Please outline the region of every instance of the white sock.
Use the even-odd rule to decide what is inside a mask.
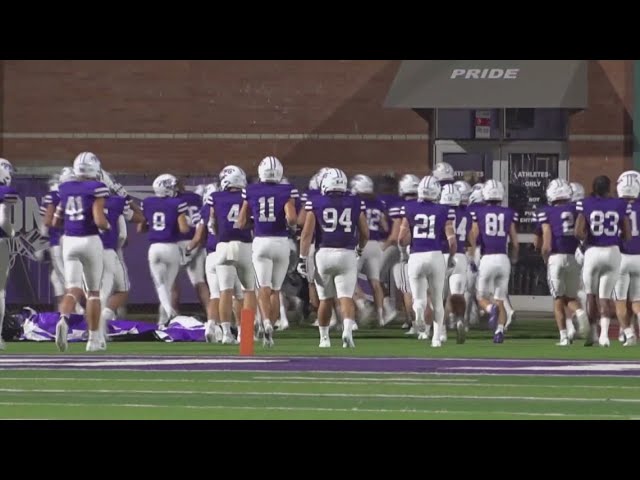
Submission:
[[[601,330],[600,335],[604,337],[608,337],[609,331],[610,322],[610,318],[606,317],[601,317],[600,322]]]
[[[564,330],[560,330],[560,339],[563,340],[568,338],[567,330],[565,328]]]
[[[343,329],[345,334],[351,334],[353,328],[354,320],[346,318],[343,321]]]
[[[514,310],[511,304],[508,296],[507,296],[504,301],[504,305],[507,315],[510,315]]]
[[[0,290],[0,334],[2,331],[5,314],[6,300],[6,295],[5,290]],[[0,337],[0,341],[2,341],[1,335]]]
[[[383,308],[379,308],[378,311],[378,318],[381,320],[385,319],[384,318],[384,312]]]
[[[100,339],[101,335],[100,331],[99,330],[95,330],[95,331],[90,330],[89,333],[88,337],[88,341],[92,342],[93,341],[97,341]]]
[[[630,327],[624,329],[624,333],[626,338],[634,337],[635,335],[634,329]]]
[[[500,333],[500,332],[504,333],[504,325],[498,325],[496,329],[495,333]],[[565,336],[566,334],[566,329],[565,331]]]
[[[263,321],[264,329],[267,330],[268,328],[272,328],[272,325],[271,320],[267,319],[264,319]]]
[[[320,326],[319,329],[321,339],[328,337],[329,337],[329,327],[324,327]]]
[[[425,332],[427,336],[429,336],[432,326],[431,324],[426,324]]]
[[[222,326],[223,334],[226,335],[231,335],[231,326],[230,322],[222,322]]]

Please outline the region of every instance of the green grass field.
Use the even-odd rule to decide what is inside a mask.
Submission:
[[[518,322],[503,345],[493,345],[488,331],[473,331],[466,345],[456,345],[453,337],[440,349],[432,349],[427,342],[405,337],[399,328],[362,330],[355,333],[356,350],[343,350],[337,333],[332,335],[332,349],[318,350],[317,329],[295,328],[276,335],[276,346],[268,351],[257,343],[252,361],[276,361],[275,357],[323,357],[303,360],[319,365],[318,371],[286,370],[262,365],[263,370],[233,371],[234,365],[211,363],[212,370],[194,372],[193,367],[180,367],[180,359],[192,358],[206,362],[227,361],[220,358],[237,355],[238,347],[198,343],[110,342],[108,352],[86,355],[83,344],[71,344],[69,355],[58,354],[53,343],[9,343],[7,351],[0,355],[0,418],[39,419],[625,419],[640,418],[640,351],[636,348],[624,348],[613,337],[611,348],[584,347],[581,340],[566,348],[555,347],[556,337],[552,322]],[[425,373],[380,370],[372,372],[345,370],[322,371],[329,357],[351,357],[351,365],[356,365],[360,358],[388,357],[381,364],[396,358],[443,359],[432,364],[445,365],[448,359],[522,359],[526,368],[530,359],[554,359],[567,361],[552,364],[558,374],[552,375],[525,370],[497,374],[483,368],[477,374],[436,371]],[[137,363],[126,370],[105,370],[85,362],[98,362],[105,365],[127,359]],[[592,375],[562,373],[565,363],[585,370],[604,368],[603,372]],[[156,362],[172,363],[172,371],[149,371]],[[631,376],[610,375],[626,369]],[[37,364],[27,369],[14,369],[31,363]]]

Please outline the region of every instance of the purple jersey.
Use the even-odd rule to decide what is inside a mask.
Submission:
[[[10,206],[16,203],[19,199],[17,191],[11,187],[2,185],[0,188],[0,204],[4,204]],[[1,227],[0,230],[0,238],[7,238],[8,236]]]
[[[464,249],[473,221],[465,205],[461,205],[459,206],[453,207],[455,214],[455,225],[454,223],[457,245],[457,253],[464,253]],[[442,250],[443,253],[449,253],[449,247],[448,240],[444,238]]]
[[[217,244],[217,239],[212,227],[214,227],[210,221],[211,215],[211,205],[206,204],[202,206],[202,207],[199,213],[200,219],[201,224],[205,225],[207,233],[206,249],[207,253],[211,253],[215,252]]]
[[[249,207],[249,211],[252,215],[254,220],[254,231],[255,237],[289,237],[289,232],[284,207],[290,199],[296,199],[300,197],[297,190],[293,185],[285,184],[264,183],[261,182],[248,185],[242,193],[242,198],[247,201]]]
[[[358,226],[360,214],[366,211],[364,202],[357,196],[346,193],[342,194],[334,194],[315,196],[308,199],[304,209],[314,213],[316,221],[315,235],[317,248],[336,248],[355,249],[358,243]]]
[[[585,219],[588,233],[586,243],[589,246],[603,247],[614,246],[620,246],[621,242],[620,236],[625,215],[627,214],[628,204],[625,200],[618,198],[603,198],[592,196],[584,199],[576,203],[576,209],[578,213],[583,215]]]
[[[406,219],[409,225],[411,234],[411,254],[417,253],[437,251],[442,251],[442,246],[445,241],[447,243],[445,229],[447,221],[455,221],[455,209],[446,205],[442,205],[429,201],[412,201],[405,203],[401,210],[401,217]]]
[[[637,199],[628,204],[627,215],[629,216],[631,229],[631,239],[628,241],[623,243],[621,251],[626,254],[633,255],[640,255],[640,199]]]
[[[109,195],[109,190],[102,182],[94,181],[70,181],[60,184],[59,189],[59,194],[60,202],[57,207],[57,215],[64,218],[64,235],[68,236],[83,237],[87,236],[98,235],[99,231],[93,216],[93,205],[96,198],[107,198]]]
[[[517,212],[510,208],[497,205],[491,205],[487,204],[475,209],[470,212],[473,221],[478,223],[479,233],[482,240],[482,255],[499,254],[506,254],[508,250],[508,246],[509,234],[512,224],[517,224],[519,219]]]
[[[177,197],[187,204],[187,210],[185,214],[190,228],[189,232],[184,234],[180,232],[179,236],[180,240],[191,240],[195,234],[196,227],[200,220],[199,213],[203,203],[202,197],[194,192],[186,191],[178,194]]]
[[[126,198],[117,196],[109,196],[105,202],[105,215],[111,227],[111,229],[100,234],[104,249],[109,249],[116,250],[118,247],[118,239],[119,235],[118,226],[118,220],[121,215],[130,216],[130,214],[124,212],[129,211],[129,202]]]
[[[387,209],[394,205],[402,200],[403,199],[399,196],[394,194],[380,194],[376,197],[385,204],[386,209]]]
[[[366,198],[362,197],[362,201],[364,202],[366,215],[370,234],[370,240],[375,241],[383,241],[388,236],[388,232],[383,231],[382,222],[385,215],[386,207],[384,203],[380,199],[375,197],[371,198]]]
[[[224,191],[213,193],[207,200],[208,204],[212,206],[214,210],[217,232],[217,241],[222,242],[239,241],[245,243],[252,243],[251,229],[241,229],[237,227],[237,222],[243,200],[241,191]]]
[[[542,207],[539,212],[537,220],[540,227],[544,224],[549,224],[552,236],[551,251],[552,254],[574,254],[579,244],[579,242],[575,236],[575,221],[577,217],[576,208],[574,204],[570,203],[566,204]]]
[[[486,204],[482,202],[478,202],[473,204],[466,207],[468,216],[473,224],[473,214],[479,209],[485,206]],[[476,240],[476,249],[482,250],[482,237],[483,236],[479,235]],[[468,229],[469,233],[471,231],[472,223]]]
[[[402,209],[407,205],[418,202],[415,198],[409,199],[400,198],[397,202],[392,205],[387,205],[388,211],[387,209],[387,214],[391,220],[402,220]]]
[[[160,197],[152,196],[144,199],[141,206],[142,211],[148,225],[148,237],[150,243],[176,243],[181,240],[178,221],[179,214],[187,214],[187,204],[180,197]]]
[[[40,213],[44,218],[49,205],[53,205],[54,209],[59,205],[60,199],[58,191],[54,191],[52,190],[45,195],[42,200],[40,208]],[[57,227],[49,227],[48,229],[49,243],[51,247],[60,245],[60,239],[63,232],[63,228]]]

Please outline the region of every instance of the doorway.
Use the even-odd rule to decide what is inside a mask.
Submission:
[[[519,214],[521,221],[518,227],[520,246],[520,257],[518,262],[512,269],[509,291],[514,309],[533,311],[551,311],[552,302],[546,278],[546,267],[540,255],[533,248],[536,210],[546,204],[545,190],[549,182],[555,178],[568,178],[568,158],[567,143],[560,141],[473,141],[435,140],[434,145],[434,163],[445,162],[451,164],[456,173],[456,179],[471,178],[471,183],[480,183],[492,178],[500,180],[506,186],[504,205],[515,209]]]

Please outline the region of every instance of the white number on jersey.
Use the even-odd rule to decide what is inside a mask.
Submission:
[[[190,227],[195,228],[197,225],[197,217],[199,212],[199,208],[195,206],[189,206],[186,213],[187,222]]]
[[[153,214],[152,221],[152,227],[154,231],[162,231],[165,229],[166,225],[166,217],[164,212],[156,212]]]
[[[382,212],[377,209],[366,209],[366,213],[369,229],[371,231],[380,231],[380,225],[382,216]]]
[[[323,210],[323,223],[322,227],[324,232],[330,233],[336,231],[338,224],[342,226],[345,233],[351,233],[352,229],[351,212],[351,208],[346,208],[338,218],[338,211],[334,208],[327,208]]]
[[[504,224],[505,224],[505,220],[504,213],[497,214],[493,213],[487,213],[485,221],[485,232],[487,236],[492,236],[505,237],[506,235]]]
[[[227,220],[232,223],[236,224],[237,221],[239,217],[240,209],[240,205],[238,204],[234,204],[230,209],[227,216]],[[234,227],[235,229],[235,224]]]
[[[432,215],[428,216],[424,214],[417,214],[414,219],[415,223],[413,230],[413,235],[412,235],[414,239],[430,239],[434,240],[436,238],[435,231],[435,226],[436,216]]]
[[[467,217],[463,216],[461,219],[460,223],[458,224],[456,229],[456,233],[458,237],[458,241],[463,242],[467,241],[466,240],[467,226]]]
[[[575,221],[573,213],[568,211],[566,211],[561,214],[563,236],[573,236],[574,234]]]
[[[618,235],[619,214],[614,211],[608,211],[605,213],[602,211],[593,211],[589,217],[589,221],[592,235],[597,236],[601,236],[603,235],[611,237]]]
[[[75,197],[68,197],[65,207],[65,213],[71,221],[81,221],[85,219],[84,213],[82,197],[80,195]]]
[[[268,199],[265,197],[259,197],[259,222],[276,222],[275,209],[275,197],[269,197]],[[268,216],[266,213],[268,205]]]
[[[629,216],[631,225],[631,235],[634,237],[640,236],[640,232],[638,224],[637,213],[636,211],[632,211]]]

